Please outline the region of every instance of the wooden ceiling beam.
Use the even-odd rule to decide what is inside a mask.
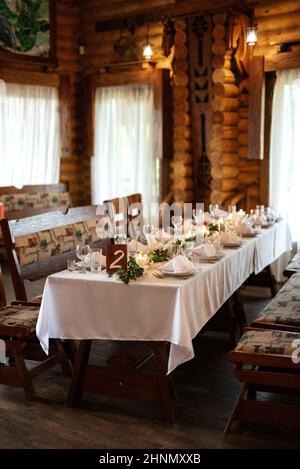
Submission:
[[[125,12],[121,14],[102,16],[101,21],[96,21],[96,32],[102,32],[122,28],[124,25],[124,21],[131,22],[137,25],[158,21],[163,17],[167,16],[174,19],[178,18],[204,14],[226,9],[231,8],[244,9],[249,7],[249,2],[245,0],[184,0],[186,1],[177,3],[171,2],[161,7],[153,8],[138,8],[135,13],[126,14]]]

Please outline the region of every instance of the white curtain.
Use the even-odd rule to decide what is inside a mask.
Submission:
[[[278,209],[280,213],[289,223],[292,232],[293,240],[298,243],[298,249],[300,246],[300,137],[300,69],[292,69],[277,72],[277,78],[274,91],[271,134],[270,163],[270,203],[273,207]]]
[[[158,161],[153,154],[153,90],[151,85],[128,85],[98,88],[96,94],[96,111],[95,154],[93,159],[92,178],[93,202],[97,204],[107,199],[124,196],[137,192],[141,192],[145,205],[154,202],[158,199],[158,184],[159,178]]]
[[[55,87],[37,86],[7,83],[6,88],[6,95],[0,104],[0,186],[13,185],[17,187],[21,187],[26,184],[58,183],[59,179],[60,158],[59,129],[59,113],[58,108],[59,104],[58,91]]]

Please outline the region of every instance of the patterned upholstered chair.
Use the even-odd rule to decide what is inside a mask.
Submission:
[[[10,221],[6,219],[1,220],[1,225],[9,268],[17,301],[27,301],[27,297],[24,280],[33,281],[44,278],[51,274],[66,269],[68,259],[76,257],[75,250],[78,243],[89,244],[93,247],[105,247],[110,240],[98,240],[96,227],[101,217],[96,216],[97,206],[87,206],[85,207],[71,208],[66,214],[56,211],[22,219]]]
[[[297,253],[289,263],[287,267],[284,272],[283,272],[285,276],[289,278],[290,277],[296,273],[300,272],[300,253]]]
[[[283,331],[267,329],[248,329],[244,333],[235,349],[229,353],[229,360],[236,365],[235,372],[236,376],[243,385],[241,391],[225,429],[225,433],[229,432],[235,420],[252,422],[265,423],[273,425],[285,426],[293,428],[300,427],[300,406],[290,404],[284,404],[272,401],[258,400],[258,392],[269,392],[273,394],[295,394],[299,396],[300,388],[300,334]],[[247,391],[251,392],[246,399]]]
[[[28,399],[34,399],[35,393],[32,381],[40,374],[55,365],[61,364],[64,374],[71,375],[71,369],[62,344],[59,340],[52,341],[51,351],[49,357],[45,355],[37,341],[35,333],[36,324],[39,312],[39,308],[29,303],[20,305],[16,302],[12,305],[6,305],[5,294],[3,284],[2,273],[0,268],[0,346],[2,363],[0,363],[0,383],[9,385],[22,386]],[[25,360],[28,359],[40,362],[28,371]]]
[[[294,274],[283,286],[277,294],[253,323],[251,326],[257,328],[265,328],[277,329],[294,332],[300,332],[300,270],[299,273]]]

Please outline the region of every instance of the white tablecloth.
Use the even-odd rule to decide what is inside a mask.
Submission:
[[[192,340],[221,306],[243,283],[253,271],[257,272],[274,260],[275,252],[280,252],[283,247],[279,250],[275,249],[275,244],[277,230],[288,230],[287,224],[283,222],[281,227],[275,226],[266,230],[257,238],[246,240],[239,249],[226,250],[226,256],[214,264],[201,264],[202,270],[189,279],[172,278],[158,279],[149,272],[141,279],[126,285],[122,282],[108,277],[105,273],[95,274],[83,274],[65,271],[49,276],[45,285],[43,298],[37,325],[37,335],[45,352],[48,352],[49,338],[72,339],[97,339],[167,341],[171,343],[168,367],[169,373],[179,365],[193,358],[194,354]]]

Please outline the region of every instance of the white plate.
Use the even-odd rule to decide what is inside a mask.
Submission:
[[[165,275],[168,276],[181,277],[185,277],[193,275],[196,271],[195,269],[194,269],[187,271],[176,272],[166,271],[161,268],[162,269],[158,269]]]
[[[248,233],[244,233],[243,232],[242,237],[247,238],[253,238],[257,236],[258,234],[258,232],[254,232],[250,233],[250,232]]]
[[[223,245],[223,247],[232,248],[240,247],[243,244],[240,242],[236,243],[222,243]]]
[[[207,256],[199,256],[199,261],[202,262],[212,262],[216,261],[220,259],[225,255],[223,254],[217,254],[219,255]]]

